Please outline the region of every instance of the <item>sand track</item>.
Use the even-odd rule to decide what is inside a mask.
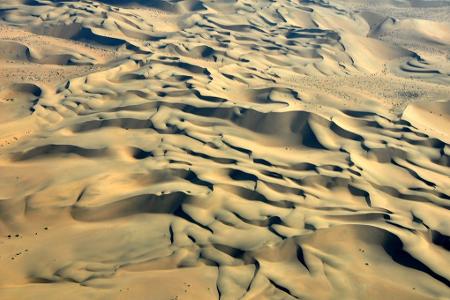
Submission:
[[[28,1],[10,0],[0,3],[0,60],[5,63],[0,69],[0,219],[0,299],[348,299],[449,299],[450,172],[449,167],[449,80],[448,57],[440,61],[449,45],[446,22],[405,17],[413,8],[450,13],[448,4],[435,1],[428,8],[421,1],[381,2],[375,6],[339,1],[126,1]],[[394,18],[381,18],[379,13],[393,7]]]

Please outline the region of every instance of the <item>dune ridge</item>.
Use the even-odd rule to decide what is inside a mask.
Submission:
[[[449,25],[441,17],[450,12],[447,1],[362,1],[288,0],[266,1],[185,0],[179,1],[98,1],[8,0],[0,2],[0,86],[0,199],[0,263],[0,299],[446,299],[450,297],[449,245],[450,225],[449,134]],[[414,11],[429,12],[427,21]],[[382,16],[387,10],[396,15]]]

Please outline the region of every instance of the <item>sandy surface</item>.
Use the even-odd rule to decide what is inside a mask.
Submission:
[[[302,0],[260,0],[102,1],[2,0],[0,6],[0,300],[45,299],[247,299],[450,299],[450,165],[450,2],[413,0]]]

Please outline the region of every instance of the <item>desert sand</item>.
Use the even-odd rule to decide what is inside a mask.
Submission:
[[[196,299],[253,300],[326,299],[450,299],[450,1],[431,0],[109,0],[1,0],[0,5],[0,300],[70,299]]]

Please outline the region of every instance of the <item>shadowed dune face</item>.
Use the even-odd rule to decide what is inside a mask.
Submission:
[[[37,86],[33,84],[29,83],[30,84],[18,84],[6,85],[1,88],[0,95],[0,116],[4,123],[6,122],[30,115],[31,115],[34,110],[34,106],[37,102],[39,97],[41,94],[41,89]]]
[[[450,14],[447,1],[303,1],[214,1],[198,0],[164,1],[98,1],[8,0],[0,2],[0,66],[0,174],[0,299],[445,299],[449,298],[449,206],[450,194],[449,101],[448,25],[441,18]]]

